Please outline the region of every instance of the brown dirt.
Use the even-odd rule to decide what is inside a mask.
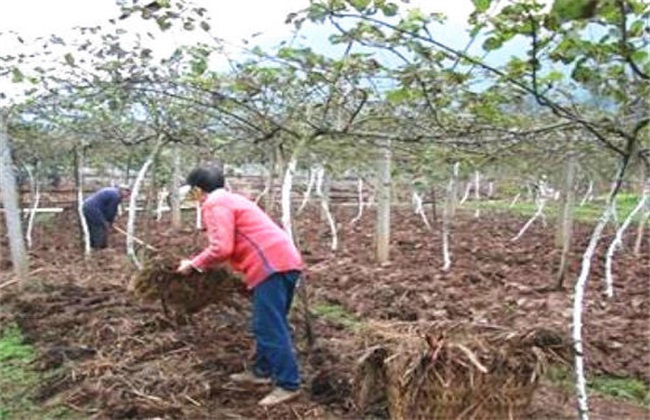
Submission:
[[[0,314],[2,324],[14,318],[41,353],[37,366],[42,369],[62,367],[61,373],[43,385],[37,394],[43,403],[62,403],[81,414],[100,417],[235,418],[359,418],[351,399],[351,383],[355,361],[360,355],[355,333],[326,318],[316,318],[317,347],[308,352],[300,309],[293,312],[297,343],[306,389],[298,401],[268,410],[255,405],[268,389],[244,388],[228,382],[228,374],[243,369],[250,359],[253,340],[248,333],[250,306],[246,295],[236,294],[193,315],[190,323],[181,326],[164,318],[159,304],[142,304],[126,291],[134,270],[123,255],[122,238],[113,237],[114,248],[100,252],[88,263],[79,258],[76,223],[71,215],[63,214],[53,223],[36,227],[32,270],[43,285],[20,295],[3,290],[0,303],[12,310]],[[459,217],[452,239],[453,265],[449,273],[443,273],[440,234],[427,232],[418,217],[405,210],[394,212],[391,263],[379,267],[373,262],[373,214],[367,213],[358,225],[348,226],[357,209],[340,207],[335,214],[341,225],[341,249],[334,255],[329,249],[329,230],[316,211],[307,211],[297,219],[298,238],[308,264],[307,281],[311,304],[324,303],[339,304],[360,319],[399,321],[456,320],[518,328],[538,326],[565,332],[569,338],[572,291],[542,291],[552,284],[558,256],[553,247],[553,228],[534,225],[519,242],[509,242],[525,220],[507,215],[484,214],[481,218]],[[647,240],[641,257],[635,258],[628,247],[617,254],[615,266],[615,298],[609,302],[602,298],[603,250],[599,251],[590,280],[585,325],[588,370],[594,372],[637,377],[650,382],[650,274],[650,251]],[[573,393],[547,384],[536,393],[528,418],[575,418]],[[153,223],[150,235],[141,235],[155,246],[182,255],[200,247],[203,235],[188,228],[180,235]],[[592,400],[593,418],[643,418],[649,415],[647,409],[595,396]],[[582,251],[589,237],[589,226],[579,225],[576,230],[578,245],[573,255],[568,285],[576,278]]]

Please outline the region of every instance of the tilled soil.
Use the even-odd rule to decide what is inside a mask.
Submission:
[[[90,262],[80,258],[74,217],[64,214],[51,223],[35,228],[34,277],[42,281],[40,288],[19,294],[5,292],[1,302],[12,310],[0,314],[2,323],[15,319],[42,354],[35,366],[51,374],[36,395],[43,404],[61,403],[83,416],[105,417],[232,418],[359,418],[351,398],[351,380],[360,349],[353,330],[325,316],[315,320],[316,348],[309,349],[305,339],[304,316],[298,301],[292,316],[305,384],[304,394],[294,403],[264,410],[255,404],[269,388],[249,388],[231,383],[227,375],[245,368],[252,354],[252,339],[249,333],[250,302],[247,295],[237,294],[194,315],[182,326],[165,318],[158,304],[143,304],[126,292],[134,268],[123,255],[123,238],[113,237],[113,248],[96,254]],[[452,269],[443,273],[439,224],[434,232],[427,231],[418,216],[404,209],[393,213],[391,262],[380,267],[373,261],[373,214],[367,212],[358,224],[349,225],[357,209],[341,207],[334,213],[340,225],[340,251],[329,251],[330,231],[314,209],[301,214],[297,220],[297,236],[308,264],[306,282],[312,307],[335,303],[363,322],[371,319],[391,321],[455,320],[515,328],[537,326],[563,331],[570,338],[572,286],[579,269],[581,254],[589,238],[590,226],[576,226],[577,241],[567,282],[568,290],[550,291],[559,257],[553,246],[553,228],[535,224],[517,243],[510,240],[526,220],[506,215],[484,214],[478,220],[466,215],[458,218],[452,232]],[[650,382],[650,251],[647,240],[640,258],[631,254],[632,235],[628,235],[627,247],[617,253],[614,269],[615,298],[603,299],[604,248],[597,254],[590,279],[584,328],[589,372],[637,377]],[[569,391],[545,384],[541,387],[529,412],[531,418],[574,418],[575,402]],[[151,233],[140,235],[157,247],[183,256],[200,248],[203,235],[188,228],[181,235],[164,228],[164,224],[151,224]],[[641,408],[596,397],[592,398],[593,418],[643,418],[650,413]]]

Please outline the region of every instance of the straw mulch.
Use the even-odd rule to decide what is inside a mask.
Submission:
[[[373,323],[364,331],[364,342],[368,349],[359,361],[355,375],[355,397],[359,410],[367,413],[386,409],[392,419],[452,419],[461,418],[484,419],[505,419],[520,418],[528,406],[549,358],[566,357],[569,346],[560,334],[547,330],[514,331],[503,328],[463,324],[439,323],[420,324],[406,323],[393,324]]]
[[[222,302],[231,299],[234,294],[246,293],[244,283],[226,266],[216,267],[204,273],[194,272],[186,276],[179,274],[175,271],[178,265],[179,259],[174,257],[161,255],[149,260],[143,268],[130,280],[129,289],[138,299],[150,302],[160,300],[165,316],[176,315],[190,315],[198,312],[209,305]]]

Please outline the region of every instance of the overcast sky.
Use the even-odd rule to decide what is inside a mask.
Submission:
[[[107,23],[108,19],[116,17],[119,13],[119,9],[114,0],[0,0],[0,32],[12,30],[20,34],[27,40],[39,36],[47,36],[52,33],[65,34],[66,30],[74,26],[89,26]],[[259,33],[254,42],[266,44],[290,37],[292,26],[283,24],[288,13],[305,8],[310,4],[308,0],[194,0],[195,4],[205,7],[209,12],[212,27],[211,34],[240,46],[242,39],[249,38],[252,34]],[[425,12],[444,12],[453,26],[463,26],[466,19],[472,8],[472,0],[411,0],[407,6],[420,8]],[[166,45],[171,43],[179,45],[187,41],[187,35],[177,35],[164,40]],[[132,18],[132,25],[143,25],[142,19]],[[0,45],[0,51],[6,53],[10,45]]]
[[[76,25],[88,25],[105,23],[109,19],[120,13],[114,0],[0,0],[2,13],[0,15],[0,31],[13,30],[28,36],[46,35],[53,32],[59,32]],[[304,8],[309,4],[309,0],[194,0],[195,4],[208,8],[216,35],[234,41],[260,31],[272,36],[287,33],[289,29],[283,22],[288,13]],[[462,23],[472,9],[472,0],[410,0],[408,6],[421,8],[425,12],[443,12],[452,20]]]
[[[25,40],[24,44],[17,43],[14,37],[0,36],[0,55],[23,53],[39,49],[41,44],[32,42],[37,37],[49,38],[52,33],[68,39],[72,36],[71,27],[100,25],[108,27],[108,20],[120,16],[120,10],[114,0],[0,0],[0,32],[15,31]],[[193,4],[207,8],[211,26],[210,35],[225,40],[229,58],[237,60],[240,56],[246,38],[252,41],[246,46],[259,45],[266,49],[291,38],[293,26],[284,23],[288,14],[308,7],[310,0],[194,0]],[[441,12],[448,16],[448,24],[435,34],[438,39],[462,50],[468,39],[466,33],[466,20],[473,7],[472,0],[410,0],[407,5],[400,3],[402,10],[418,6],[424,13]],[[160,58],[167,57],[178,47],[202,41],[215,44],[201,29],[191,33],[178,29],[160,34],[153,22],[141,20],[137,15],[118,23],[130,33],[158,32],[155,40],[146,45]],[[326,54],[332,50],[327,41],[327,35],[332,32],[332,28],[310,25],[300,33],[304,39],[298,41]],[[227,68],[228,60],[223,56],[214,56],[210,67],[216,70]],[[0,80],[1,90],[10,95],[23,88]],[[71,47],[57,47],[55,56],[59,63],[66,52],[77,54]]]

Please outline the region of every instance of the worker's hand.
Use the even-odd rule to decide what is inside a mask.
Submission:
[[[185,259],[180,262],[179,266],[176,271],[181,274],[184,275],[189,275],[195,267],[192,264],[191,260]]]

